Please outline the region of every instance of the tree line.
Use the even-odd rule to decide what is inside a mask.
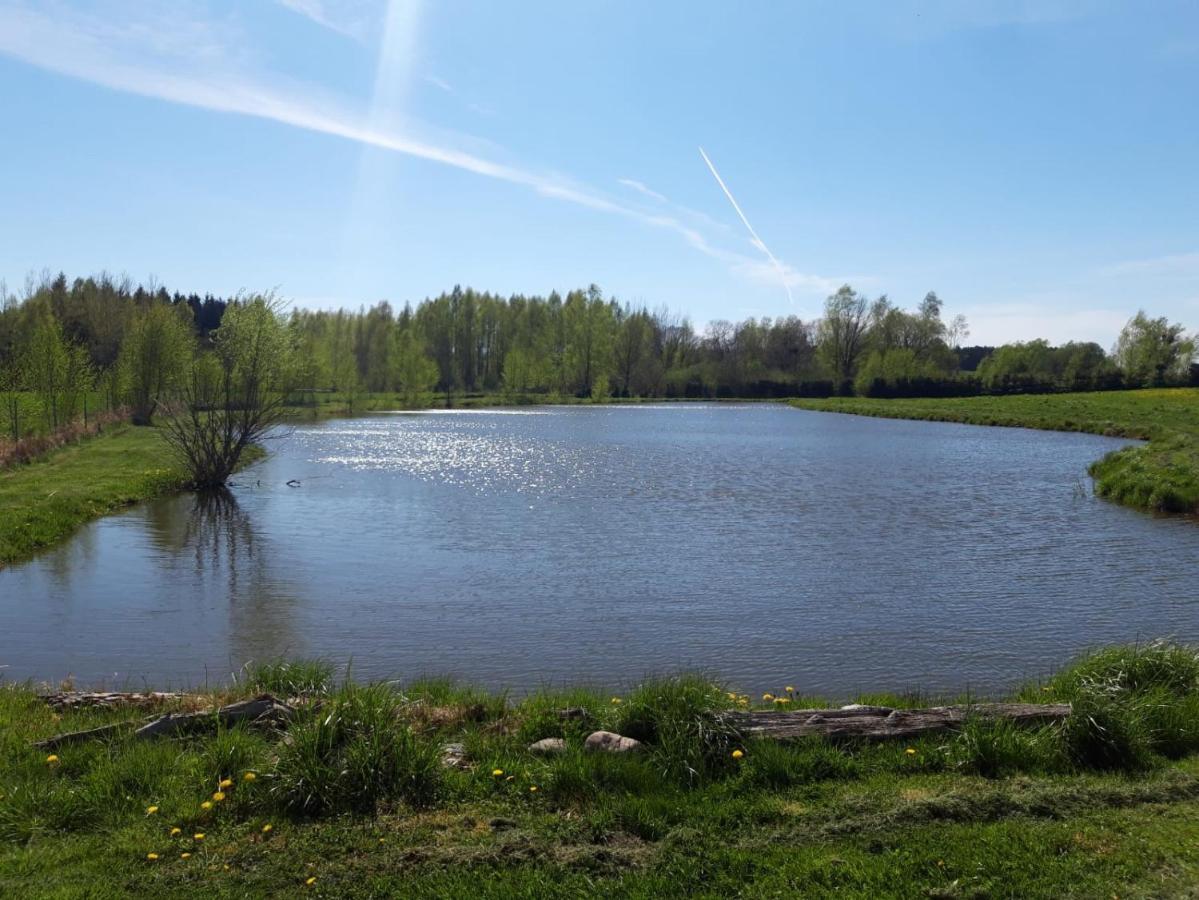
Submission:
[[[365,392],[387,392],[415,398],[434,392],[508,394],[534,399],[668,397],[709,398],[849,395],[923,396],[1109,389],[1199,383],[1195,339],[1180,325],[1140,312],[1130,320],[1110,352],[1095,343],[1072,342],[1057,347],[1038,340],[993,347],[961,346],[970,332],[961,315],[946,320],[941,299],[931,291],[913,309],[903,309],[884,296],[871,299],[847,285],[828,297],[821,317],[806,322],[795,316],[712,321],[700,330],[676,311],[620,302],[593,286],[561,294],[504,296],[460,287],[398,310],[386,301],[355,311],[292,310],[284,314],[273,300],[266,303],[279,328],[270,388],[295,400],[319,391],[337,393],[352,410]],[[0,423],[13,439],[32,429],[54,429],[97,407],[128,408],[135,423],[150,423],[188,391],[199,391],[195,361],[219,356],[225,317],[248,298],[185,295],[104,275],[72,281],[48,274],[28,280],[19,298],[0,285]]]

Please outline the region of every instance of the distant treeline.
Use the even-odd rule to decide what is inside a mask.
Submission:
[[[682,314],[607,299],[595,285],[561,295],[507,297],[460,288],[397,310],[386,301],[355,311],[292,310],[286,324],[295,351],[285,387],[294,392],[335,391],[351,405],[362,392],[501,392],[542,397],[626,397],[757,398],[830,395],[931,396],[1111,389],[1199,382],[1194,343],[1182,326],[1137,313],[1110,353],[1096,343],[1025,342],[996,347],[960,346],[968,331],[964,318],[943,319],[941,300],[931,291],[914,310],[903,310],[883,296],[872,301],[847,285],[828,298],[821,317],[807,322],[795,316],[711,322],[698,331]],[[0,391],[7,430],[18,434],[20,416],[51,428],[73,419],[86,399],[98,392],[105,406],[140,405],[148,416],[173,377],[171,358],[180,354],[180,322],[195,350],[210,346],[226,309],[238,299],[180,293],[105,276],[70,281],[61,274],[29,280],[20,298],[0,287]]]

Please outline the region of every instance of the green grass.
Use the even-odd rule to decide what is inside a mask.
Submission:
[[[1154,644],[1100,651],[1023,690],[1022,696],[1080,702],[1091,725],[1024,730],[982,721],[909,743],[743,742],[719,725],[718,712],[743,702],[694,675],[650,681],[619,698],[588,689],[543,692],[515,701],[444,681],[373,685],[333,684],[327,665],[272,663],[220,693],[221,699],[304,683],[319,693],[283,734],[265,729],[236,728],[140,743],[124,736],[61,747],[53,764],[28,742],[54,733],[116,721],[130,714],[112,710],[73,710],[57,716],[24,685],[0,689],[0,895],[30,897],[202,896],[251,897],[299,893],[343,897],[647,897],[812,896],[865,897],[1119,897],[1184,895],[1199,884],[1199,743],[1171,743],[1199,726],[1194,648]],[[636,756],[594,755],[580,748],[585,733],[599,727],[641,733],[649,750]],[[553,732],[567,739],[566,754],[542,759],[526,752],[527,742]],[[1138,753],[1106,755],[1114,709]],[[446,769],[439,760],[447,741],[466,745],[468,767]],[[582,706],[586,714],[563,719],[557,710]],[[211,799],[225,778],[224,800]]]
[[[0,567],[29,558],[33,554],[66,538],[84,523],[134,503],[182,489],[188,478],[177,464],[156,429],[119,426],[97,436],[53,452],[36,462],[0,471]],[[245,458],[247,462],[263,453],[259,448],[250,448],[254,451]]]
[[[1199,513],[1199,388],[1177,388],[1130,391],[924,399],[893,399],[842,398],[792,400],[792,405],[805,409],[892,418],[917,419],[1065,431],[1075,431],[1148,440],[1148,444],[1115,451],[1090,466],[1097,493],[1118,503],[1146,510],[1181,513]]]

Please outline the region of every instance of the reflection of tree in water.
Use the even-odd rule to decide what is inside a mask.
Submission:
[[[223,593],[228,604],[228,663],[236,669],[249,659],[263,659],[303,653],[304,647],[296,642],[293,632],[297,597],[292,582],[273,568],[270,539],[256,531],[250,518],[229,490],[222,489],[195,493],[193,508],[187,524],[184,546],[190,549],[194,562],[195,580],[200,594],[218,597]]]

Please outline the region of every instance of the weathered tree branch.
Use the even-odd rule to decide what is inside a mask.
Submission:
[[[992,703],[967,706],[952,706],[905,710],[886,707],[851,707],[840,709],[812,709],[788,711],[732,712],[724,715],[724,720],[746,737],[789,740],[812,736],[870,738],[874,739],[910,737],[922,734],[948,730],[961,725],[970,718],[1003,719],[1018,725],[1038,725],[1062,721],[1072,713],[1070,704],[1017,704]]]

